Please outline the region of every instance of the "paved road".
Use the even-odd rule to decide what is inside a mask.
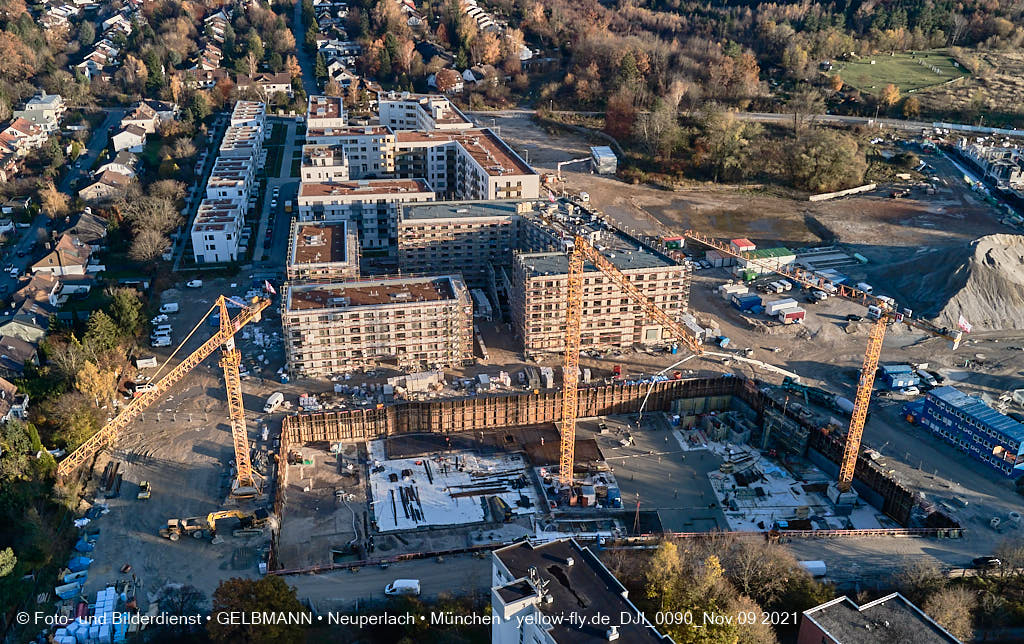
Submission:
[[[354,572],[343,570],[317,574],[295,575],[284,577],[288,584],[295,587],[300,600],[309,599],[319,612],[352,607],[355,602],[384,600],[384,587],[396,579],[419,579],[421,584],[421,596],[429,600],[444,592],[455,595],[475,592],[486,592],[491,582],[491,557],[480,559],[467,555],[446,558],[444,562],[439,563],[432,559],[393,563],[386,569],[367,567]]]
[[[914,131],[932,127],[932,123],[926,122],[895,119],[823,114],[808,117],[819,123],[831,123],[847,125],[872,125]],[[742,120],[772,123],[791,124],[794,116],[790,113],[769,113],[739,112],[735,115]],[[484,126],[489,117],[495,117],[521,115],[532,115],[536,111],[531,109],[508,109],[489,111],[469,111],[465,113],[476,118]],[[605,113],[598,111],[588,111],[554,110],[553,114],[571,114],[585,116],[601,116]]]
[[[297,56],[302,72],[303,87],[308,97],[319,93],[319,88],[314,74],[315,64],[315,56],[310,54],[304,44],[305,34],[302,18],[302,2],[295,2],[292,25],[296,45]]]
[[[105,110],[106,118],[93,132],[85,151],[67,173],[57,186],[59,190],[73,196],[78,192],[71,189],[72,182],[81,177],[87,176],[93,164],[107,145],[110,128],[119,123],[126,112],[126,108],[111,108]]]

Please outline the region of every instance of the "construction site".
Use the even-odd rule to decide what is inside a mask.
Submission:
[[[287,575],[302,599],[325,608],[384,596],[371,568],[461,562],[518,539],[542,542],[569,536],[599,544],[646,543],[666,534],[695,539],[715,530],[786,543],[803,559],[828,561],[831,579],[841,584],[890,575],[906,561],[930,556],[946,569],[959,568],[1015,530],[1024,507],[1013,487],[1024,466],[1020,426],[1020,348],[1011,335],[1020,319],[1020,236],[999,234],[881,258],[874,248],[766,235],[762,244],[694,229],[629,226],[590,203],[567,198],[551,201],[436,202],[403,206],[398,225],[398,261],[407,274],[366,274],[359,269],[358,241],[346,224],[296,224],[279,293],[255,277],[251,287],[220,278],[207,281],[193,298],[212,309],[181,311],[180,320],[193,329],[174,352],[154,352],[169,364],[93,439],[59,463],[62,479],[84,479],[99,528],[87,592],[100,591],[114,577],[136,585],[151,602],[166,584],[190,583],[210,593],[224,576]],[[933,427],[940,403],[997,415],[1002,434],[965,438]],[[487,571],[474,568],[466,587],[486,587]],[[923,278],[915,274],[922,262],[950,268]],[[651,204],[627,207],[609,200],[638,220]],[[219,349],[220,365],[199,367]]]

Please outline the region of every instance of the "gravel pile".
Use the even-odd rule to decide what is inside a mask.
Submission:
[[[961,314],[978,330],[1024,330],[1024,235],[997,234],[982,237],[965,246],[918,254],[914,259],[890,266],[885,276],[901,303],[914,309],[916,314],[931,319],[944,326],[955,327]]]

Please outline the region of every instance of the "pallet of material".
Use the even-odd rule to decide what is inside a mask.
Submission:
[[[491,488],[467,491],[450,493],[450,498],[459,498],[483,495],[488,495],[499,494],[508,492],[508,488]]]

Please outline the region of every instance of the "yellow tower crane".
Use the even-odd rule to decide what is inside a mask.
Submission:
[[[234,343],[234,335],[244,326],[250,322],[259,320],[261,312],[271,304],[267,298],[255,298],[247,304],[221,295],[184,341],[186,341],[215,309],[220,313],[220,330],[155,383],[154,387],[133,400],[116,416],[95,434],[59,463],[57,470],[58,480],[65,481],[80,467],[112,441],[152,404],[161,399],[171,388],[221,346],[223,350],[220,364],[224,370],[228,406],[237,473],[232,488],[232,494],[239,498],[248,498],[257,495],[258,489],[250,466],[248,439],[246,430],[239,369],[241,357]],[[240,306],[242,311],[233,319],[229,316],[227,306],[228,300]]]
[[[698,242],[721,253],[759,266],[810,288],[816,288],[864,305],[877,316],[871,330],[863,360],[853,410],[841,460],[837,485],[840,492],[848,492],[852,484],[875,378],[888,325],[894,323],[902,323],[928,334],[950,340],[953,350],[957,349],[962,338],[962,331],[943,328],[924,320],[912,318],[909,313],[896,311],[891,301],[874,296],[862,290],[830,281],[801,268],[780,266],[758,259],[751,253],[733,250],[730,246],[693,230],[683,232],[685,238]]]
[[[573,246],[569,259],[563,393],[562,402],[559,483],[562,490],[570,489],[573,481],[575,434],[578,412],[578,386],[583,306],[583,285],[584,263],[589,262],[606,276],[639,306],[648,317],[659,323],[695,354],[700,355],[703,351],[700,342],[683,326],[648,298],[620,271],[582,236],[577,235],[574,239]]]

